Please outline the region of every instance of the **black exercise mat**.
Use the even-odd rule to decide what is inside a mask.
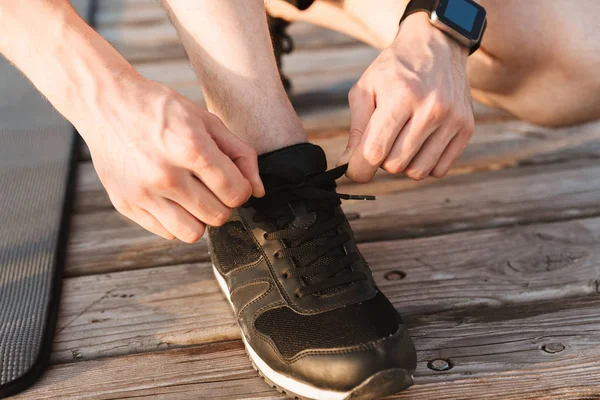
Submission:
[[[27,388],[37,380],[42,373],[50,357],[59,304],[61,276],[63,270],[74,169],[74,150],[78,140],[73,129],[16,69],[0,56],[0,398],[9,396]],[[92,13],[91,0],[70,0],[80,15],[88,15]]]
[[[11,395],[31,385],[42,373],[50,354],[59,303],[60,282],[63,265],[67,223],[66,212],[74,136],[73,128],[66,127],[39,128],[26,131],[0,131],[0,397]]]

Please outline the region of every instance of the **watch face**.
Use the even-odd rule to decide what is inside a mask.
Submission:
[[[474,2],[470,0],[440,0],[436,9],[437,17],[444,23],[468,38],[473,41],[477,41],[481,34],[486,16],[485,9]]]

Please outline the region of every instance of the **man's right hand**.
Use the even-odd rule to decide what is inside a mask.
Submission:
[[[95,168],[116,209],[149,231],[168,239],[177,238],[189,244],[202,238],[206,225],[219,226],[226,222],[233,208],[240,206],[252,195],[262,197],[265,193],[259,176],[256,152],[230,132],[219,118],[164,85],[141,78],[125,82],[119,92],[103,96],[106,100],[99,100],[94,110],[90,110],[87,118],[80,119],[76,125],[89,146]]]

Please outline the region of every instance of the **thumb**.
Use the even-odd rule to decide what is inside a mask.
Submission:
[[[367,92],[354,87],[349,95],[349,99],[351,118],[351,124],[347,147],[340,157],[336,164],[338,166],[348,163],[359,144],[363,134],[369,122],[371,117],[375,110],[375,104],[373,96]]]
[[[348,163],[352,156],[356,148],[360,142],[363,134],[363,131],[357,128],[351,128],[348,139],[347,147],[346,148],[338,160],[335,166],[340,166]]]
[[[210,121],[208,128],[210,135],[216,143],[220,150],[232,160],[242,174],[251,184],[254,197],[263,197],[265,194],[265,189],[259,174],[258,159],[256,151],[228,130],[228,129],[218,117],[216,117]]]

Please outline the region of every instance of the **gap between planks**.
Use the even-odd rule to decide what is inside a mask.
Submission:
[[[483,170],[496,170],[526,164],[543,164],[570,159],[600,158],[600,123],[596,122],[569,128],[551,129],[534,126],[520,121],[478,124],[472,141],[462,156],[451,169],[450,175],[463,174]],[[75,211],[81,213],[111,208],[111,204],[91,162],[79,163]],[[394,192],[402,188],[425,186],[438,181],[432,178],[420,183],[405,179],[403,175],[392,175],[380,170],[373,181],[368,184],[354,184],[344,177],[337,182],[345,189],[352,192],[359,190],[375,194]],[[311,141],[324,149],[327,155],[329,167],[333,167],[346,146],[346,131],[334,130],[325,134],[312,136]]]
[[[530,398],[560,398],[579,399],[600,393],[596,379],[600,371],[600,335],[596,329],[600,316],[597,310],[598,299],[583,298],[563,300],[557,310],[554,302],[528,304],[524,307],[509,306],[501,310],[507,318],[495,320],[490,315],[496,309],[484,310],[473,316],[457,315],[447,312],[424,317],[431,319],[438,318],[440,322],[412,329],[419,351],[419,366],[415,377],[416,385],[407,392],[392,397],[396,399],[485,398],[519,399]],[[52,366],[39,383],[16,399],[77,398],[84,396],[100,399],[151,396],[176,399],[199,398],[247,399],[284,398],[273,391],[255,374],[242,348],[241,340],[143,354],[117,357]],[[426,357],[448,357],[454,364],[453,370],[442,373],[435,373],[425,368]],[[541,349],[544,343],[565,343],[565,351],[550,355]],[[439,343],[429,355],[422,347],[425,342],[435,343],[437,339]],[[434,339],[428,339],[426,331],[434,331]],[[572,314],[564,313],[571,306]],[[524,309],[524,316],[516,313]]]
[[[371,268],[376,282],[397,308],[405,315],[414,337],[423,339],[418,346],[426,359],[438,355],[455,357],[470,352],[476,358],[492,349],[498,338],[492,333],[487,343],[483,333],[476,333],[471,329],[500,329],[495,323],[505,323],[509,326],[524,326],[522,320],[516,324],[510,321],[543,315],[551,322],[562,321],[566,332],[570,331],[582,340],[592,331],[593,324],[600,323],[600,315],[579,311],[573,317],[583,320],[569,327],[570,307],[565,305],[566,298],[584,297],[580,304],[597,309],[600,277],[600,218],[564,222],[465,232],[426,238],[358,244]],[[228,305],[215,282],[209,262],[177,265],[66,279],[52,360],[59,363],[159,350],[239,338],[239,331]],[[545,341],[531,334],[523,345],[536,347]],[[469,327],[464,343],[458,341],[462,327]],[[586,329],[580,327],[589,317],[594,319]],[[518,330],[501,334],[517,336]],[[389,273],[402,279],[386,279]],[[449,352],[440,352],[449,346],[456,349]],[[463,345],[472,349],[465,352],[459,349]]]
[[[597,200],[600,194],[600,166],[593,159],[563,163],[524,167],[452,177],[407,189],[402,187],[395,193],[381,194],[375,202],[344,202],[343,208],[347,212],[358,242],[436,235],[453,232],[546,221],[572,219],[600,214],[600,205]],[[208,260],[205,238],[192,245],[177,241],[168,241],[147,232],[112,210],[74,215],[68,250],[66,275],[73,276]]]

